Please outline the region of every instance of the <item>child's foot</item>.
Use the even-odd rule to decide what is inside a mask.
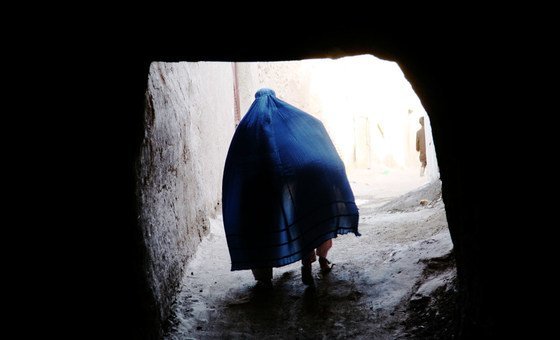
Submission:
[[[319,262],[322,273],[325,274],[329,273],[334,265],[327,259],[323,257],[319,257]]]

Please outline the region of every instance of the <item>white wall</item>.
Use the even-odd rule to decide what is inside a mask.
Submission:
[[[424,110],[425,124],[426,148],[427,164],[426,171],[426,175],[430,181],[432,181],[440,178],[439,168],[436,155],[431,126],[430,122],[429,117]]]
[[[182,277],[185,264],[194,253],[202,237],[209,231],[209,217],[215,213],[221,198],[221,183],[225,158],[234,129],[233,76],[231,63],[171,63],[153,62],[150,67],[148,81],[145,123],[146,127],[138,168],[140,211],[139,217],[148,258],[148,274],[152,292],[162,319],[165,318],[176,289]]]
[[[237,63],[237,70],[240,98],[240,104],[241,118],[247,112],[255,98],[254,95],[260,88],[266,87],[274,89],[278,98],[282,99],[295,106],[309,113],[317,116],[320,115],[317,107],[310,98],[310,92],[311,74],[308,62],[292,61],[286,62],[243,62]]]

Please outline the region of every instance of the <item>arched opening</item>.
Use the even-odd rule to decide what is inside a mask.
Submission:
[[[141,208],[141,224],[150,260],[149,275],[162,317],[168,316],[172,302],[176,301],[168,332],[169,337],[186,333],[203,336],[221,336],[259,330],[254,334],[275,336],[287,322],[289,335],[322,335],[343,335],[350,327],[336,322],[337,306],[347,322],[354,325],[364,320],[370,320],[365,328],[354,327],[355,334],[400,335],[411,330],[399,325],[413,305],[426,307],[431,293],[442,287],[450,288],[449,264],[443,264],[441,273],[429,266],[429,259],[448,260],[451,244],[448,235],[440,234],[446,227],[435,151],[430,142],[429,118],[395,63],[374,67],[375,57],[363,56],[355,60],[314,60],[278,63],[215,63],[152,63],[147,96],[146,132],[138,172]],[[297,263],[278,269],[275,275],[278,288],[272,298],[277,305],[290,307],[271,310],[259,298],[249,294],[253,282],[249,272],[218,272],[227,266],[227,247],[220,236],[219,213],[220,180],[225,153],[237,119],[245,112],[256,89],[263,86],[274,87],[280,97],[309,113],[315,113],[325,124],[346,165],[360,208],[363,237],[360,241],[348,236],[335,240],[333,255],[341,271],[326,279],[315,293],[307,293],[294,273]],[[428,166],[425,176],[421,177],[414,139],[420,117],[424,117],[428,144]],[[302,327],[287,315],[301,315],[311,328]],[[316,317],[315,309],[322,309],[327,318]],[[396,97],[390,88],[402,92],[402,97]],[[239,330],[232,330],[230,325],[239,325]],[[377,77],[385,73],[396,77]],[[176,289],[182,290],[175,301]],[[239,324],[242,315],[247,323]]]

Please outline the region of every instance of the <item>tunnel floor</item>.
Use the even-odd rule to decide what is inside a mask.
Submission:
[[[434,309],[435,294],[454,291],[455,270],[451,258],[452,245],[447,227],[444,205],[441,199],[441,182],[426,183],[426,179],[413,174],[405,180],[397,174],[380,173],[374,174],[364,172],[349,174],[360,211],[360,238],[350,234],[335,238],[328,258],[335,264],[330,274],[320,275],[318,263],[314,263],[315,288],[310,288],[301,283],[300,262],[274,269],[273,290],[265,291],[257,289],[250,271],[230,271],[230,261],[221,216],[212,219],[210,233],[202,242],[186,269],[181,288],[165,330],[165,339],[244,338],[248,339],[277,338],[348,338],[407,339],[425,333],[438,317],[442,320],[449,317]]]

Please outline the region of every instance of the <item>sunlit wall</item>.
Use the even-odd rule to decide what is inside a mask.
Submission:
[[[420,127],[418,121],[421,116],[425,117],[428,163],[427,176],[433,178],[439,177],[429,120],[418,98],[396,63],[382,60],[370,55],[362,55],[334,60],[330,59],[317,59],[300,61],[280,62],[237,63],[237,75],[239,87],[241,116],[247,111],[254,99],[254,93],[263,86],[274,89],[278,97],[298,107],[322,120],[348,169],[367,169],[375,171],[386,169],[419,169],[420,165],[418,154],[415,148],[416,132]]]

